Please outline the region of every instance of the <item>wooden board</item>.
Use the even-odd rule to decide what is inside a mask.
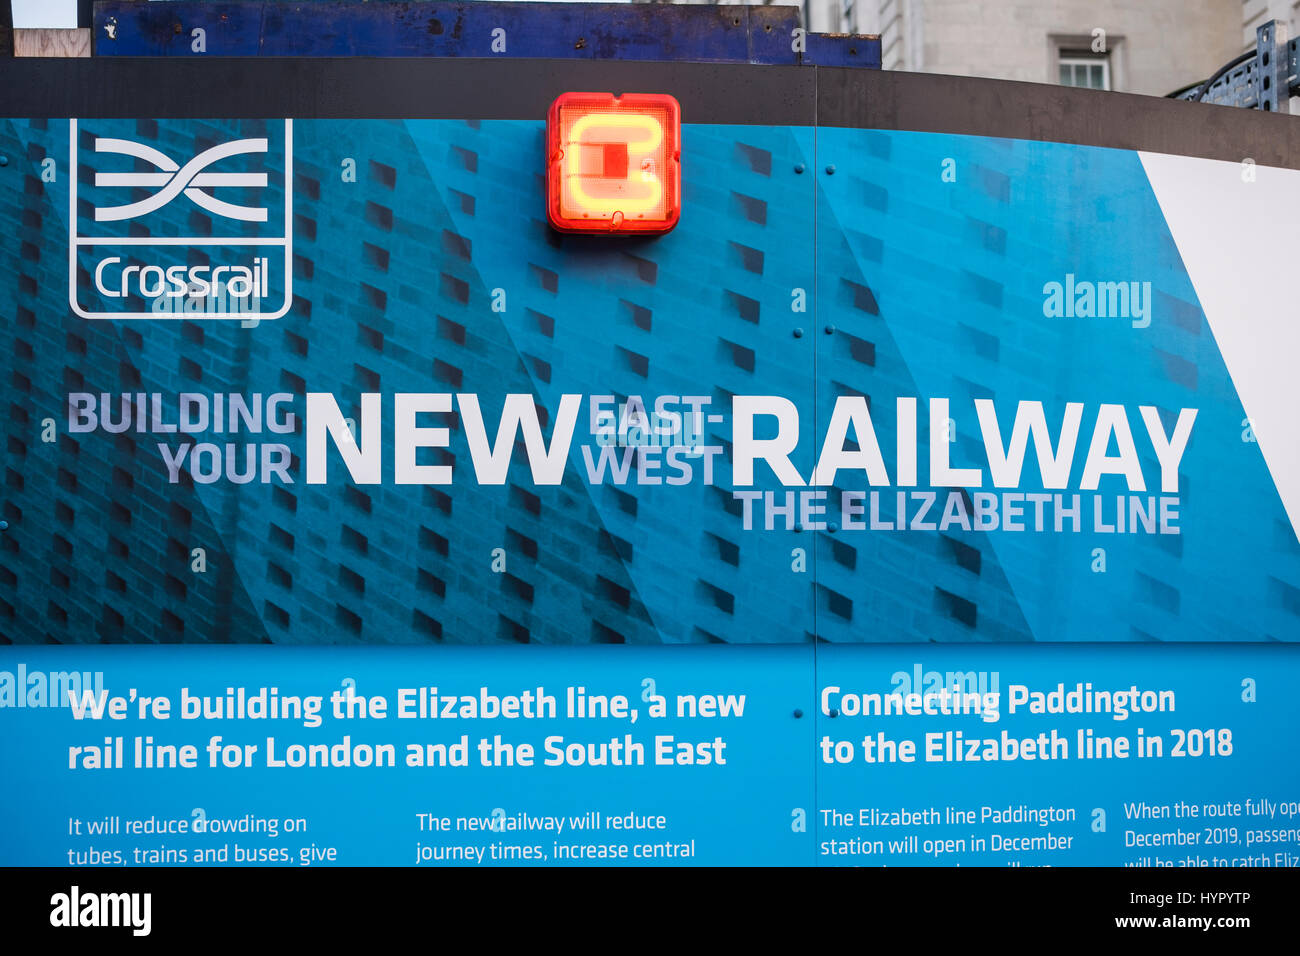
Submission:
[[[14,29],[13,34],[14,57],[89,57],[91,53],[91,32],[89,28],[83,29]]]

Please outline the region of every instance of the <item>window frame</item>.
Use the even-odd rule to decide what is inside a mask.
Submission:
[[[1101,53],[1093,52],[1094,37],[1090,34],[1053,32],[1047,34],[1045,43],[1046,75],[1044,82],[1060,85],[1060,67],[1064,61],[1083,59],[1105,60],[1108,64],[1109,79],[1106,89],[1110,91],[1123,91],[1127,89],[1128,69],[1127,42],[1123,33],[1106,33],[1105,51]],[[1081,89],[1092,89],[1092,87],[1073,87]]]
[[[1110,54],[1085,53],[1077,51],[1062,50],[1058,58],[1058,85],[1084,89],[1111,91],[1113,87]],[[1083,68],[1087,69],[1089,76],[1089,82],[1082,84],[1076,82],[1068,84],[1060,80],[1060,71],[1069,67],[1074,78],[1078,78],[1078,69]],[[1101,86],[1092,86],[1091,75],[1092,68],[1101,67]]]

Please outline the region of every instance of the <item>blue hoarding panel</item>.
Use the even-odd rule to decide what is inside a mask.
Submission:
[[[166,157],[204,153],[230,138],[284,148],[284,122],[80,120],[77,181],[50,190],[31,171],[69,152],[67,121],[7,123],[6,151],[29,158],[0,170],[19,229],[8,236],[5,331],[12,383],[4,634],[14,641],[587,643],[976,641],[1295,640],[1300,561],[1283,496],[1292,479],[1265,458],[1279,444],[1257,441],[1227,366],[1137,155],[1127,152],[923,134],[833,130],[807,128],[686,125],[682,224],[659,240],[609,241],[553,234],[543,222],[540,124],[529,121],[296,121],[292,151],[249,173],[248,156],[223,159],[229,175],[267,175],[265,190],[226,193],[228,205],[269,209],[266,223],[229,221],[182,195],[131,222],[96,219],[125,195],[90,170],[123,165],[95,142],[141,142]],[[484,422],[495,423],[509,395],[531,395],[548,435],[568,394],[579,403],[560,483],[541,480],[522,445],[499,482],[484,480],[470,434],[449,411],[448,447],[421,449],[417,462],[453,468],[450,484],[396,483],[393,394],[479,395]],[[192,310],[132,324],[77,315],[153,314],[168,301],[144,266],[203,278],[218,262],[247,260],[266,278],[260,323],[247,325]],[[307,480],[307,393],[330,394],[342,417],[365,429],[369,393],[382,437],[380,483],[358,480],[330,444],[325,484]],[[764,456],[736,480],[736,410],[752,396],[776,396],[802,426],[781,475]],[[858,458],[809,489],[832,420],[865,398],[881,456],[877,471]],[[260,436],[232,432],[215,416],[192,436],[148,431],[155,400],[165,426],[180,404],[235,394],[269,418]],[[1103,282],[1126,294],[1129,317],[1053,317],[1047,289]],[[1040,413],[1050,447],[1024,443],[1016,475],[989,458]],[[648,428],[654,412],[699,418],[698,434],[661,437]],[[973,487],[944,487],[940,467],[975,471]],[[1119,239],[1079,248],[1078,238],[1129,222]],[[917,458],[912,480],[897,455],[900,433]],[[775,418],[755,416],[753,442],[772,437]],[[270,432],[268,395],[292,425]],[[75,271],[68,273],[69,225],[76,221]]]
[[[23,822],[0,839],[0,863],[548,864],[1285,865],[1300,857],[1291,741],[1300,684],[1300,455],[1292,438],[1299,339],[1284,284],[1239,281],[1252,264],[1277,265],[1300,209],[1300,171],[1185,156],[944,132],[818,126],[792,88],[780,122],[735,123],[683,80],[681,222],[658,237],[558,234],[545,220],[551,182],[598,202],[655,201],[665,182],[614,123],[547,156],[543,109],[514,118],[316,118],[320,109],[270,118],[83,115],[0,120],[0,361],[6,400],[0,540],[0,812]],[[816,84],[849,71],[753,68],[731,78]],[[234,60],[222,66],[245,76],[302,77],[305,62]],[[1223,236],[1258,235],[1248,254]]]
[[[572,3],[385,3],[177,2],[146,4],[103,0],[95,4],[95,53],[101,56],[406,56],[534,58],[792,64],[880,67],[879,37],[803,35],[798,6],[641,5]]]
[[[811,33],[806,35],[806,48],[801,58],[802,63],[811,65],[881,69],[881,47],[879,38],[874,36]]]

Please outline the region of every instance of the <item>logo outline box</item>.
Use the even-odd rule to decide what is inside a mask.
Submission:
[[[107,237],[79,236],[77,229],[79,131],[77,118],[69,118],[69,193],[68,236],[69,257],[68,300],[73,313],[86,320],[140,320],[189,319],[260,321],[280,319],[290,311],[293,298],[293,119],[284,118],[284,235],[280,237],[193,237],[189,236]],[[146,246],[221,246],[229,248],[280,246],[283,250],[284,288],[283,301],[275,311],[195,312],[148,311],[101,312],[83,308],[77,296],[77,267],[79,249],[97,245]]]

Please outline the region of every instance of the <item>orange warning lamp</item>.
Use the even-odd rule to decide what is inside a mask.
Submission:
[[[680,215],[680,104],[671,96],[663,94],[624,94],[570,92],[560,95],[549,108],[547,124],[547,198],[549,222],[559,231],[604,235],[668,233],[677,223]]]

